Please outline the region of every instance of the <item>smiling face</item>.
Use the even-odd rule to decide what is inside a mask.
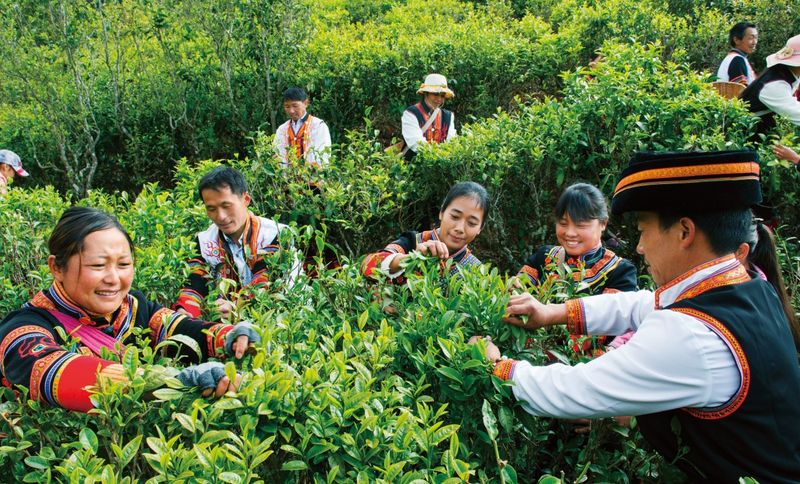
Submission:
[[[424,98],[424,102],[432,109],[440,108],[444,105],[446,98],[446,93],[430,93],[426,92]]]
[[[115,228],[91,232],[84,240],[82,250],[70,257],[64,267],[56,267],[55,256],[50,256],[48,263],[52,275],[62,286],[68,297],[86,312],[95,315],[103,315],[111,313],[118,309],[129,292],[134,275],[134,265],[129,243],[124,234]]]
[[[560,245],[565,248],[567,254],[572,257],[577,257],[587,253],[597,248],[600,244],[602,234],[606,226],[606,222],[602,222],[596,218],[578,222],[572,220],[569,214],[565,213],[563,217],[556,222],[556,236]]]
[[[745,30],[744,36],[741,39],[737,38],[733,38],[734,47],[739,50],[747,54],[752,54],[756,49],[758,41],[758,31],[754,28],[750,27]]]
[[[440,237],[452,255],[473,241],[480,232],[484,216],[484,209],[480,207],[477,199],[471,196],[460,196],[453,199],[447,207],[439,214],[440,226]]]
[[[309,103],[309,99],[302,101],[298,100],[294,100],[284,101],[283,105],[285,112],[293,122],[296,122],[302,118],[306,113],[307,107]]]
[[[218,228],[226,235],[234,241],[238,241],[242,234],[248,218],[248,207],[251,200],[249,193],[239,195],[232,193],[230,187],[226,186],[220,189],[215,189],[211,188],[205,189],[201,192],[207,215]]]

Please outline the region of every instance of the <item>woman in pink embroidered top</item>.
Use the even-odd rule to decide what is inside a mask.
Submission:
[[[132,343],[133,328],[150,328],[149,336],[153,347],[177,333],[191,338],[202,351],[202,361],[222,352],[240,358],[251,343],[259,340],[258,333],[247,322],[236,326],[192,319],[147,300],[141,292],[130,290],[134,274],[133,242],[116,218],[97,209],[73,206],[63,213],[48,242],[50,253],[48,265],[54,280],[49,288],[40,292],[20,309],[9,314],[0,324],[0,375],[5,386],[27,386],[31,400],[43,400],[51,405],[84,412],[93,408],[90,389],[101,377],[116,381],[126,381],[122,365],[100,357],[104,347],[113,352],[120,352],[124,344]],[[185,368],[177,376],[186,386],[200,386],[206,396],[213,393],[217,396],[237,389],[238,382],[230,382],[220,362],[209,362]],[[198,363],[198,355],[190,348],[180,345],[167,350],[183,363]],[[60,336],[59,327],[72,336],[67,342]]]

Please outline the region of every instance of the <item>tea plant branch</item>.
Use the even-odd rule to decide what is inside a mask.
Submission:
[[[500,457],[498,445],[496,439],[498,435],[497,422],[490,405],[488,401],[484,399],[482,407],[483,423],[492,442],[496,461],[497,462],[501,483],[505,484],[505,475],[503,471],[505,464]]]

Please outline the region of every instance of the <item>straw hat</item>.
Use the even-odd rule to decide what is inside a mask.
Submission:
[[[454,92],[448,88],[447,79],[442,74],[428,74],[417,92],[418,94],[427,93],[445,93],[445,97],[448,99],[454,97]]]
[[[777,52],[767,57],[767,67],[771,67],[777,64],[783,64],[789,66],[800,66],[800,34],[791,38],[787,41],[786,46]]]

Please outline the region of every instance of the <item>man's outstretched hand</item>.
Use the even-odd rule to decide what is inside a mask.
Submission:
[[[506,316],[502,319],[507,323],[528,329],[534,329],[563,322],[566,322],[566,307],[562,304],[543,304],[536,300],[530,293],[524,293],[510,297],[506,310]]]

